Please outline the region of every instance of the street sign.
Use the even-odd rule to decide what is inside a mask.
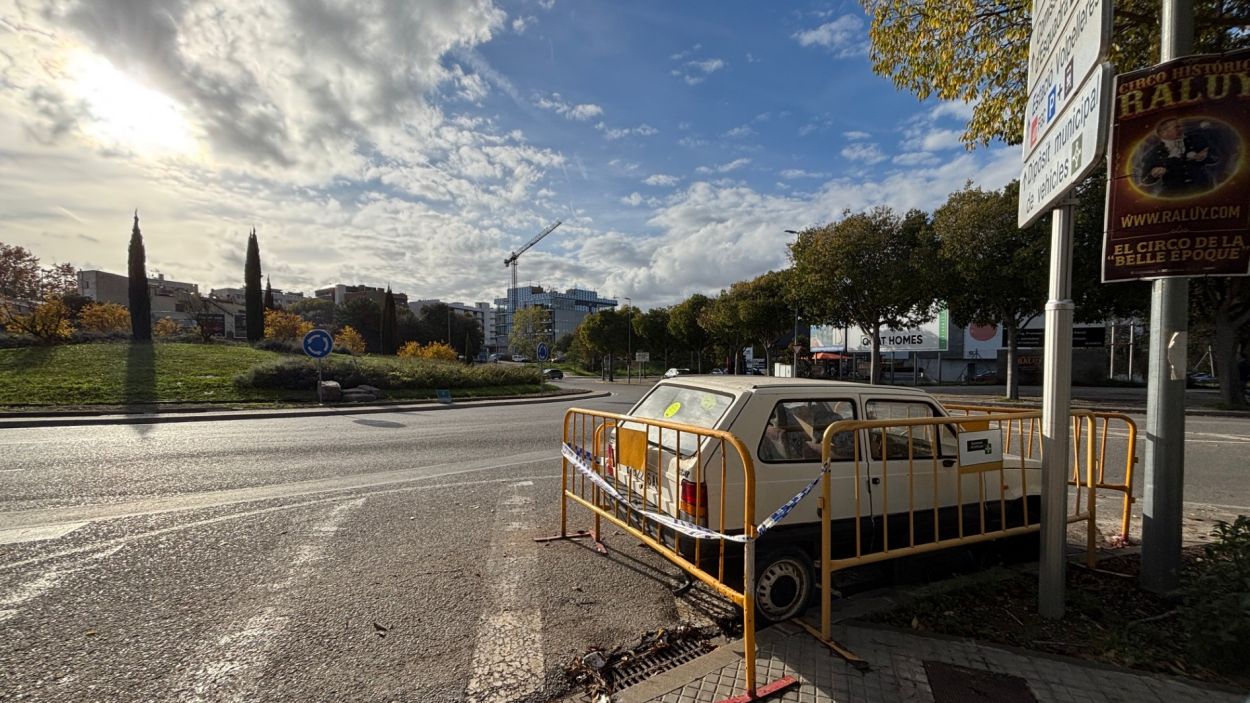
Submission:
[[[1106,227],[1103,249],[1103,282],[1182,276],[1250,276],[1250,176],[1243,145],[1250,142],[1250,103],[1244,98],[1250,90],[1250,50],[1220,54],[1189,56],[1117,77]]]
[[[1076,92],[1068,110],[1059,116],[1056,128],[1050,130],[1025,162],[1020,180],[1018,225],[1023,228],[1054,207],[1069,191],[1098,165],[1104,152],[1111,105],[1111,84],[1113,73],[1111,65],[1104,63],[1089,76]]]
[[[548,360],[549,356],[549,350],[548,345],[544,342],[540,342],[537,346],[536,356],[538,360],[544,362]]]
[[[333,338],[327,330],[319,329],[315,329],[310,331],[303,337],[302,346],[305,353],[312,358],[320,359],[329,355],[333,349]]]
[[[635,353],[635,361],[637,362],[646,363],[650,361],[650,357],[649,352],[641,351]]]
[[[452,404],[452,398],[450,390],[446,389],[436,389],[437,402],[441,404]]]
[[[958,435],[959,447],[959,461],[961,470],[970,469],[981,471],[1000,469],[1003,467],[1002,430],[999,428],[990,430],[960,431]]]
[[[1110,40],[1112,21],[1112,2],[1108,0],[1035,0],[1033,31],[1030,44],[1026,110],[1024,128],[1024,160],[1033,153],[1078,95],[1078,88],[1106,55]]]

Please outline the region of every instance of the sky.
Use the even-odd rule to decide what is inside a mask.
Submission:
[[[133,211],[139,209],[149,274],[200,284],[202,289],[241,285],[246,235],[255,226],[265,271],[277,289],[305,291],[338,283],[390,286],[410,296],[470,302],[502,297],[509,277],[502,260],[556,220],[563,224],[519,259],[519,282],[557,288],[582,286],[645,308],[677,302],[695,292],[714,294],[734,282],[786,266],[790,233],[877,205],[932,210],[968,181],[995,189],[1019,175],[1019,149],[998,146],[967,151],[958,139],[971,110],[963,103],[922,102],[872,72],[867,55],[867,19],[857,3],[601,2],[562,0],[214,0],[0,0],[0,241],[27,247],[43,259],[123,273]]]

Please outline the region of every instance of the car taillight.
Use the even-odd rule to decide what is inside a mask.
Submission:
[[[680,483],[680,502],[679,506],[681,511],[697,518],[706,517],[707,511],[708,491],[706,483],[697,483],[683,479]]]
[[[603,469],[603,475],[614,478],[615,476],[615,459],[613,446],[609,445],[607,448],[607,453],[604,459]]]

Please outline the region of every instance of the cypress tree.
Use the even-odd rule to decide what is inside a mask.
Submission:
[[[132,340],[138,342],[144,342],[152,340],[151,302],[146,271],[146,256],[136,209],[128,254],[128,293],[132,330]]]
[[[392,355],[397,352],[397,315],[394,296],[388,285],[384,300],[381,328],[381,350],[383,354]]]
[[[268,276],[266,276],[266,284],[264,296],[264,306],[265,310],[273,310],[277,308],[274,303],[273,292],[270,280]]]
[[[264,308],[261,287],[261,270],[258,241],[254,227],[249,236],[246,255],[245,268],[245,309],[247,338],[249,342],[255,342],[263,339],[264,329]]]

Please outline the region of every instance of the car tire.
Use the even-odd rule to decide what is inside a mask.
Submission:
[[[816,589],[816,585],[811,558],[801,549],[789,548],[769,553],[761,558],[757,565],[754,592],[756,614],[760,625],[777,623],[802,615],[808,606]]]

